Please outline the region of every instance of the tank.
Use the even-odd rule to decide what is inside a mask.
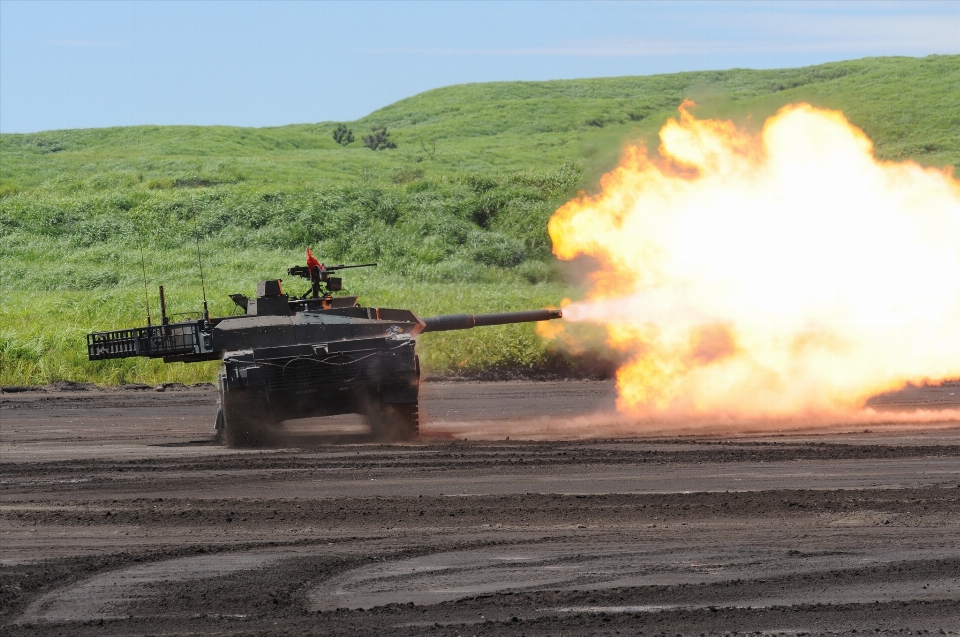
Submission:
[[[128,329],[87,334],[88,357],[91,361],[139,356],[188,363],[221,359],[218,387],[220,401],[216,421],[217,432],[228,445],[242,447],[271,446],[281,434],[280,423],[285,420],[355,413],[363,414],[375,439],[385,441],[413,440],[419,435],[418,399],[420,368],[415,341],[424,333],[561,318],[561,310],[537,310],[489,314],[455,314],[421,318],[410,310],[360,306],[356,296],[335,296],[342,288],[342,278],[333,275],[344,269],[377,266],[368,264],[326,266],[316,261],[308,250],[308,265],[291,267],[287,274],[309,280],[309,288],[300,296],[286,294],[282,278],[259,282],[256,296],[229,295],[238,307],[237,315],[211,318],[206,310],[196,319],[171,323],[167,315],[164,288],[160,286],[161,324]]]

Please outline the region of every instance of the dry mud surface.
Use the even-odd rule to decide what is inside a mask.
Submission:
[[[289,447],[277,450],[230,450],[211,441],[215,395],[210,388],[0,392],[0,633],[15,635],[329,634],[334,635],[447,635],[960,634],[960,423],[934,421],[909,429],[893,424],[737,435],[715,428],[692,435],[632,428],[613,416],[613,387],[603,382],[428,383],[422,387],[423,441],[404,445],[374,445],[356,417],[289,423]],[[896,408],[960,406],[952,387],[916,389],[884,400]]]

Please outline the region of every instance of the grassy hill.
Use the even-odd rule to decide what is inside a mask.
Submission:
[[[226,293],[253,290],[256,280],[283,275],[286,267],[301,262],[306,244],[326,262],[377,260],[381,268],[348,273],[345,284],[367,304],[410,308],[419,313],[509,310],[554,304],[572,292],[551,259],[545,223],[557,206],[581,189],[593,189],[599,176],[614,165],[624,141],[639,138],[655,147],[657,131],[685,97],[695,99],[699,117],[722,117],[757,126],[783,104],[799,101],[841,110],[874,140],[878,156],[960,168],[960,55],[924,58],[876,58],[786,70],[736,70],[564,81],[473,84],[437,89],[405,99],[348,124],[358,140],[343,148],[331,138],[336,122],[266,128],[148,126],[0,135],[0,384],[39,383],[65,379],[111,383],[209,380],[216,365],[173,365],[137,360],[106,363],[86,362],[83,335],[89,330],[139,325],[144,315],[139,246],[142,242],[155,314],[155,286],[166,283],[173,311],[197,311],[201,302],[193,232],[201,235],[211,309],[220,314],[234,311]],[[577,365],[547,352],[528,325],[424,336],[421,343],[425,369],[439,373]],[[374,152],[361,145],[359,137],[377,126],[387,126],[397,149]]]

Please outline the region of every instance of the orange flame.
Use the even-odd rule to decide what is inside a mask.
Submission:
[[[799,104],[783,107],[756,135],[737,128],[731,121],[697,120],[683,103],[678,120],[671,120],[661,129],[660,157],[651,157],[642,146],[627,147],[619,167],[603,177],[599,195],[578,197],[559,209],[548,224],[556,255],[563,260],[586,254],[600,261],[588,299],[565,306],[565,319],[605,324],[610,347],[629,354],[629,362],[617,371],[618,408],[633,415],[768,417],[849,413],[860,408],[867,397],[911,382],[960,376],[960,184],[949,171],[875,160],[871,140],[840,113]]]

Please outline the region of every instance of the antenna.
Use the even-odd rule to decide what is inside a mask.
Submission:
[[[169,325],[169,319],[167,315],[166,308],[165,290],[163,285],[159,285],[159,294],[161,310],[162,325]]]
[[[137,224],[139,246],[141,259],[142,272],[144,285],[145,302],[147,317],[148,327],[152,325],[147,287],[147,281],[145,271],[145,262],[142,243],[142,234],[140,226]]]
[[[204,275],[203,275],[201,254],[196,210],[194,211],[195,234],[198,257],[198,263],[200,275],[203,298],[203,314],[205,322],[209,323],[210,319],[205,289]]]

